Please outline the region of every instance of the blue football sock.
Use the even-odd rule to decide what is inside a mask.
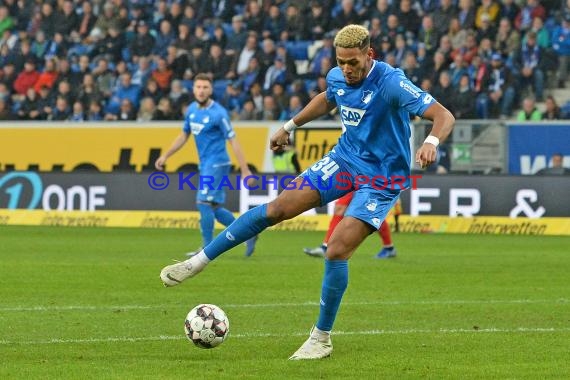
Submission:
[[[203,243],[203,247],[207,245],[211,242],[213,238],[214,224],[214,211],[211,205],[202,203],[198,203],[197,207],[200,213],[200,226]]]
[[[236,246],[253,237],[261,232],[272,224],[267,217],[267,203],[249,210],[238,218],[227,228],[223,231],[208,245],[204,249],[205,254],[211,261],[223,253]]]
[[[316,327],[322,331],[331,331],[344,293],[348,284],[348,260],[326,260],[325,262],[325,271],[320,302],[320,312],[318,321]]]
[[[216,220],[226,227],[230,225],[230,224],[234,222],[235,218],[231,212],[227,209],[222,207],[217,207],[219,208],[215,208],[214,213]]]

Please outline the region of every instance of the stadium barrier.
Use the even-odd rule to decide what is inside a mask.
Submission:
[[[198,228],[198,216],[196,212],[195,197],[200,188],[198,177],[189,173],[164,173],[158,172],[136,173],[46,173],[13,171],[0,175],[0,225],[26,224],[37,225],[177,228]],[[405,215],[401,218],[402,231],[427,233],[436,232],[485,234],[521,234],[570,235],[570,205],[567,201],[570,177],[566,176],[545,177],[539,176],[467,176],[463,175],[433,176],[425,175],[417,180],[417,189],[402,192],[402,202]],[[243,185],[240,189],[224,187],[227,194],[226,206],[233,212],[237,213],[274,199],[286,183],[284,175],[265,174],[259,179],[267,178],[266,185],[251,191]],[[275,228],[290,230],[326,230],[333,205],[329,204],[306,213]],[[157,174],[161,175],[160,183],[168,185],[159,190],[154,188],[152,180]],[[226,186],[233,186],[239,182],[236,175],[230,175]]]
[[[10,122],[0,124],[0,171],[22,170],[70,172],[89,169],[104,172],[140,172],[153,169],[153,163],[181,130],[181,122],[120,123],[114,122],[88,123]],[[452,171],[467,173],[492,173],[533,174],[548,165],[551,156],[555,153],[565,154],[564,163],[570,167],[570,156],[567,149],[567,143],[570,139],[570,124],[566,122],[528,123],[508,123],[496,120],[458,120],[448,144]],[[340,123],[332,121],[314,121],[295,131],[295,145],[302,170],[318,160],[335,145],[341,132]],[[273,172],[272,155],[268,148],[270,135],[282,126],[282,122],[234,122],[236,133],[245,151],[249,165],[259,172]],[[186,147],[183,154],[178,154],[169,159],[167,170],[171,172],[197,167],[196,149]],[[423,122],[413,122],[411,147],[413,151],[421,145],[432,124]],[[230,150],[231,161],[237,168],[237,163]]]

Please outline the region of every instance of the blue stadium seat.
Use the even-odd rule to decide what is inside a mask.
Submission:
[[[213,98],[218,101],[220,101],[223,97],[225,93],[227,87],[231,82],[230,80],[220,79],[214,81],[213,90]]]
[[[312,41],[294,41],[286,43],[286,48],[289,55],[295,60],[308,60],[308,47],[311,45]]]

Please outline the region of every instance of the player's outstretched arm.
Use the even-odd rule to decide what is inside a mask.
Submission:
[[[437,155],[437,146],[447,138],[451,132],[455,123],[455,119],[451,112],[439,103],[433,103],[424,113],[423,118],[433,121],[433,126],[430,134],[416,153],[416,161],[423,169],[435,162]]]
[[[325,92],[322,92],[314,97],[304,108],[271,137],[270,142],[270,148],[274,150],[287,145],[289,141],[289,135],[294,129],[307,123],[317,118],[326,114],[336,107],[336,105],[327,101]]]
[[[155,162],[155,168],[158,170],[163,170],[166,162],[168,158],[178,151],[184,145],[188,139],[189,135],[185,132],[181,132],[174,140],[171,145],[167,152],[159,157]]]
[[[233,151],[235,155],[239,165],[242,178],[253,175],[250,170],[248,166],[240,144],[235,137],[229,140]],[[253,186],[255,182],[253,178],[247,181],[249,186]]]

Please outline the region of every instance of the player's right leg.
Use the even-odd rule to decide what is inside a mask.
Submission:
[[[165,286],[174,286],[202,271],[209,262],[230,249],[252,238],[270,226],[294,217],[310,209],[321,205],[321,197],[319,191],[314,187],[306,185],[302,186],[304,180],[301,176],[294,180],[295,186],[291,185],[286,189],[272,202],[259,206],[248,211],[235,220],[232,224],[212,240],[202,251],[185,261],[167,266],[160,272],[160,277]]]

